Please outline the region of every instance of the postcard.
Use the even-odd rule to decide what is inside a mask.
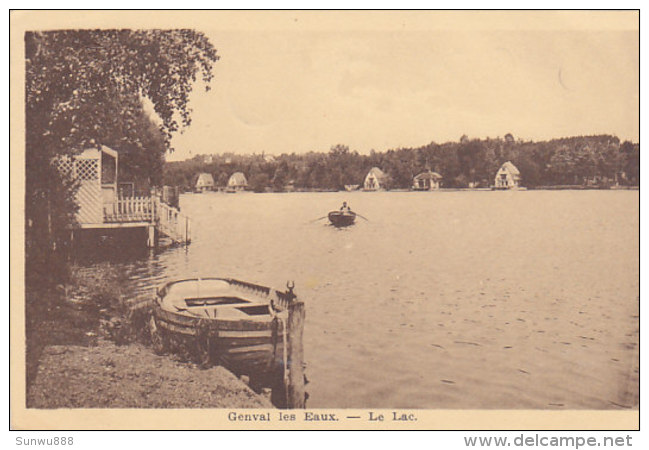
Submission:
[[[639,133],[639,10],[470,11],[35,11],[11,11],[11,428],[17,430],[639,430]]]

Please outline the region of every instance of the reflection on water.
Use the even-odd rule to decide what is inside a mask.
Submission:
[[[122,261],[133,296],[144,293],[172,278],[195,276],[226,276],[283,288],[287,279],[296,281],[296,292],[307,301],[305,352],[308,364],[310,407],[508,408],[595,409],[638,407],[638,365],[639,221],[638,192],[600,191],[529,191],[525,192],[435,192],[246,194],[199,194],[181,196],[181,209],[192,218],[192,244]],[[345,201],[367,219],[339,230],[318,219]]]

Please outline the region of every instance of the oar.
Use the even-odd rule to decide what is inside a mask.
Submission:
[[[311,221],[308,223],[312,223],[317,221],[320,220],[327,218],[328,218],[328,216],[325,216],[318,218]]]
[[[365,218],[365,217],[358,213],[355,213],[356,215],[369,222],[369,219]]]

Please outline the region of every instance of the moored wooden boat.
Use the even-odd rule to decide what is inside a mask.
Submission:
[[[356,217],[356,213],[349,211],[331,211],[328,215],[329,220],[331,224],[337,227],[344,227],[352,225],[354,222]]]
[[[151,339],[155,351],[162,352],[182,348],[195,354],[203,365],[220,364],[239,375],[262,376],[276,372],[285,362],[286,311],[289,304],[296,299],[291,287],[285,292],[279,292],[271,288],[228,278],[194,278],[168,282],[158,289],[150,322]]]

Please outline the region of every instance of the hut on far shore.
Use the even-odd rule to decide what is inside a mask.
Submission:
[[[227,184],[227,188],[226,188],[228,192],[233,192],[242,191],[246,189],[248,185],[247,180],[245,176],[242,172],[235,172],[229,179]]]
[[[425,191],[438,190],[441,185],[441,181],[443,177],[438,173],[434,172],[430,170],[428,170],[417,175],[413,179],[413,190],[421,191]]]
[[[499,189],[514,189],[519,187],[520,182],[521,178],[520,171],[510,161],[506,161],[500,168],[496,174],[494,184],[494,188]]]
[[[370,168],[370,170],[364,180],[363,189],[367,191],[374,191],[386,188],[387,180],[387,175],[380,169],[376,167]]]
[[[196,185],[196,191],[201,192],[210,191],[214,189],[214,181],[213,176],[209,173],[201,173],[198,178]]]

